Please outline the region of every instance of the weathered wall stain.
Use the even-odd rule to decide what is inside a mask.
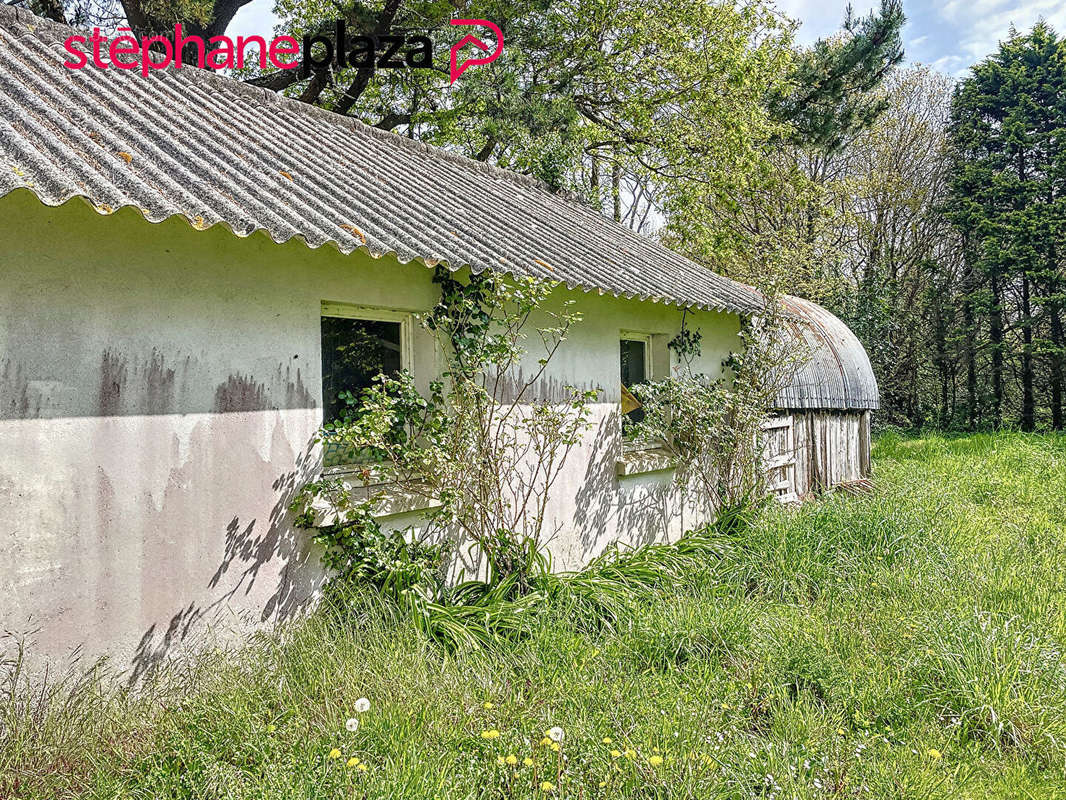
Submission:
[[[23,419],[40,417],[40,398],[33,400],[30,395],[29,381],[25,374],[21,363],[13,363],[8,359],[4,359],[0,364],[0,415],[4,418]]]
[[[108,347],[103,353],[101,361],[98,408],[101,416],[111,416],[134,413],[147,414],[165,414],[174,412],[175,370],[166,366],[163,353],[154,347],[149,356],[130,369],[130,357]]]
[[[144,412],[150,414],[161,414],[170,413],[173,409],[173,402],[175,375],[175,370],[165,367],[162,353],[153,348],[152,352],[148,360],[142,367],[141,371],[144,382]]]
[[[228,377],[226,381],[218,385],[215,392],[214,411],[218,413],[224,413],[266,410],[270,408],[266,388],[262,383],[258,383],[250,376],[245,376],[238,373]]]
[[[280,386],[284,386],[285,394],[285,403],[283,407],[288,409],[305,408],[313,408],[317,406],[313,394],[304,386],[300,369],[296,369],[295,379],[291,377],[292,369],[290,365],[279,364],[277,371],[277,381]]]
[[[123,391],[127,380],[127,360],[110,349],[105,349],[102,355],[100,373],[100,382],[98,407],[101,416],[114,416],[121,413]]]
[[[521,393],[523,402],[532,403],[559,403],[569,401],[572,397],[572,390],[582,392],[594,389],[598,391],[600,401],[611,402],[602,388],[587,381],[576,381],[570,382],[551,375],[542,375],[534,381],[532,375],[527,375],[525,369],[519,368],[516,373],[512,370],[500,378],[497,386],[494,379],[487,385],[490,391],[495,387],[498,400],[505,403],[513,403]],[[533,382],[526,389],[526,383]]]
[[[224,413],[287,409],[309,409],[317,407],[315,393],[305,385],[301,370],[289,362],[280,362],[265,381],[258,380],[252,373],[233,372],[221,383],[215,384],[208,365],[188,355],[165,355],[161,348],[153,348],[147,357],[122,352],[115,347],[103,350],[100,363],[97,411],[100,416],[114,416],[128,414],[156,415],[205,412]],[[0,367],[0,413],[26,415],[34,410],[32,384],[27,393],[27,383],[19,366],[1,362]]]

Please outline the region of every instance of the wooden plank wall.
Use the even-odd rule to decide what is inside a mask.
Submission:
[[[793,442],[795,457],[793,493],[798,497],[843,483],[868,477],[870,473],[870,445],[871,427],[870,412],[796,411],[791,413]]]

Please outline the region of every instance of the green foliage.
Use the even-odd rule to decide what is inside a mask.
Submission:
[[[969,415],[972,425],[982,418],[995,426],[1003,425],[1007,403],[1009,359],[1015,355],[1019,372],[1019,421],[1023,428],[1031,431],[1037,424],[1037,359],[1043,360],[1048,368],[1047,398],[1052,426],[1062,428],[1065,342],[1062,313],[1066,297],[1066,273],[1062,260],[1066,247],[1066,228],[1061,224],[1066,210],[1066,164],[1060,143],[1066,112],[1061,100],[1066,89],[1066,45],[1043,20],[1024,36],[1013,29],[994,54],[975,66],[953,95],[950,126],[951,184],[945,212],[963,238],[963,255],[972,275],[965,288],[971,312],[987,318],[989,390],[984,403],[971,391]],[[1011,326],[1021,333],[1012,344]]]
[[[401,531],[384,532],[367,507],[355,509],[354,517],[341,524],[315,528],[314,541],[323,547],[323,564],[345,590],[364,588],[373,589],[395,604],[404,605],[414,601],[406,597],[412,593],[423,599],[439,598],[444,592],[445,583],[444,566],[446,553],[443,546],[432,546],[410,538]]]
[[[544,779],[556,785],[552,796],[596,798],[696,797],[700,798],[865,796],[941,800],[1061,796],[1065,793],[1066,691],[1061,654],[1066,646],[1066,490],[1061,479],[1066,438],[1015,434],[915,438],[892,434],[874,447],[879,492],[860,498],[833,495],[795,511],[768,509],[740,533],[699,532],[676,544],[606,556],[581,576],[591,585],[569,591],[564,580],[525,615],[459,609],[436,623],[441,632],[457,621],[456,638],[519,619],[523,635],[451,653],[428,642],[415,618],[383,613],[381,597],[364,591],[329,600],[310,619],[261,636],[242,651],[209,651],[133,693],[74,678],[35,690],[16,680],[0,688],[0,795],[28,800],[205,797],[239,800],[336,796],[408,798],[540,798]],[[622,602],[598,595],[592,576],[633,589]],[[566,731],[558,753],[538,743],[552,725]],[[372,701],[368,713],[353,712],[359,697]],[[345,732],[346,717],[361,722],[356,733]],[[368,770],[345,766],[355,756]]]
[[[888,106],[888,100],[876,91],[904,57],[901,32],[906,20],[901,0],[882,0],[880,9],[862,18],[856,18],[849,5],[841,34],[829,39],[822,39],[800,54],[789,80],[772,98],[771,107],[775,115],[789,124],[789,140],[796,146],[830,154],[840,150],[851,137],[872,125]]]
[[[260,77],[258,81],[360,120],[540,179],[554,189],[573,191],[603,210],[619,205],[618,216],[638,228],[656,201],[658,182],[706,178],[709,171],[714,182],[728,182],[733,174],[764,162],[760,147],[778,130],[766,107],[765,97],[786,73],[792,55],[790,30],[770,3],[759,0],[738,5],[717,0],[682,0],[665,6],[644,0],[552,0],[536,3],[490,0],[465,5],[460,16],[493,20],[504,30],[505,51],[491,66],[472,69],[451,86],[446,70],[378,70],[372,75],[345,68],[302,82],[293,75]],[[343,16],[351,33],[394,27],[429,30],[441,54],[469,31],[447,25],[456,12],[451,4],[430,1],[351,3],[284,0],[276,5],[285,31],[299,36]]]
[[[540,549],[549,493],[569,453],[587,429],[591,403],[598,392],[565,387],[562,396],[534,396],[542,375],[579,315],[571,311],[571,301],[559,300],[555,311],[545,306],[555,286],[547,282],[474,275],[462,282],[445,269],[438,269],[434,279],[441,287],[441,300],[421,321],[435,336],[448,361],[441,379],[430,383],[428,393],[421,394],[409,372],[380,377],[357,398],[348,393],[351,411],[320,434],[331,446],[369,459],[355,468],[383,490],[352,490],[348,478],[327,475],[306,485],[292,505],[300,525],[313,527],[324,514],[332,525],[326,529],[327,565],[335,569],[335,579],[347,583],[354,564],[361,564],[368,547],[374,552],[382,536],[373,516],[389,493],[425,499],[430,507],[419,540],[447,542],[449,552],[473,546],[487,575],[482,594],[500,594],[509,602],[533,591],[534,578],[548,568]],[[425,604],[460,605],[469,602],[437,584],[421,588],[411,612],[425,617],[444,612]],[[524,345],[532,337],[543,350],[533,365]],[[446,614],[466,613],[450,608]]]
[[[679,368],[672,377],[634,387],[634,392],[643,404],[644,417],[633,425],[633,437],[656,444],[676,461],[675,480],[680,487],[694,489],[695,499],[719,509],[740,509],[760,502],[765,493],[766,475],[763,424],[775,407],[779,393],[790,382],[796,366],[806,356],[783,323],[782,307],[773,295],[769,295],[765,312],[744,322],[740,334],[742,348],[725,359],[721,377],[713,378],[693,372],[693,356],[699,352],[700,333],[683,330],[669,345],[679,354]]]

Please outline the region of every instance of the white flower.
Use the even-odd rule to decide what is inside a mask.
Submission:
[[[563,741],[565,735],[564,730],[560,727],[556,726],[549,729],[547,733],[548,737],[553,741],[557,743]]]
[[[357,700],[354,705],[355,711],[358,713],[364,713],[370,709],[370,702],[367,698],[363,697]]]
[[[353,733],[357,731],[359,726],[359,720],[353,717],[346,720],[345,727],[347,731]]]

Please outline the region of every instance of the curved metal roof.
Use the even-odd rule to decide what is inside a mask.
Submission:
[[[361,248],[376,258],[392,252],[398,259],[543,278],[584,290],[743,314],[758,313],[764,298],[753,288],[715,274],[577,202],[550,191],[533,180],[363,125],[356,121],[195,67],[156,69],[143,76],[135,70],[64,67],[64,39],[74,31],[0,2],[0,196],[24,187],[48,206],[81,196],[104,215],[130,205],[151,222],[182,216],[199,230],[221,223],[242,237],[261,230],[279,242],[298,237],[314,248],[328,243],[347,253]]]
[[[796,336],[809,351],[810,356],[797,370],[790,385],[778,395],[778,406],[783,409],[816,409],[871,410],[880,408],[879,392],[869,357],[859,339],[839,318],[817,304],[797,297],[785,296],[781,301],[792,318],[788,322]]]

